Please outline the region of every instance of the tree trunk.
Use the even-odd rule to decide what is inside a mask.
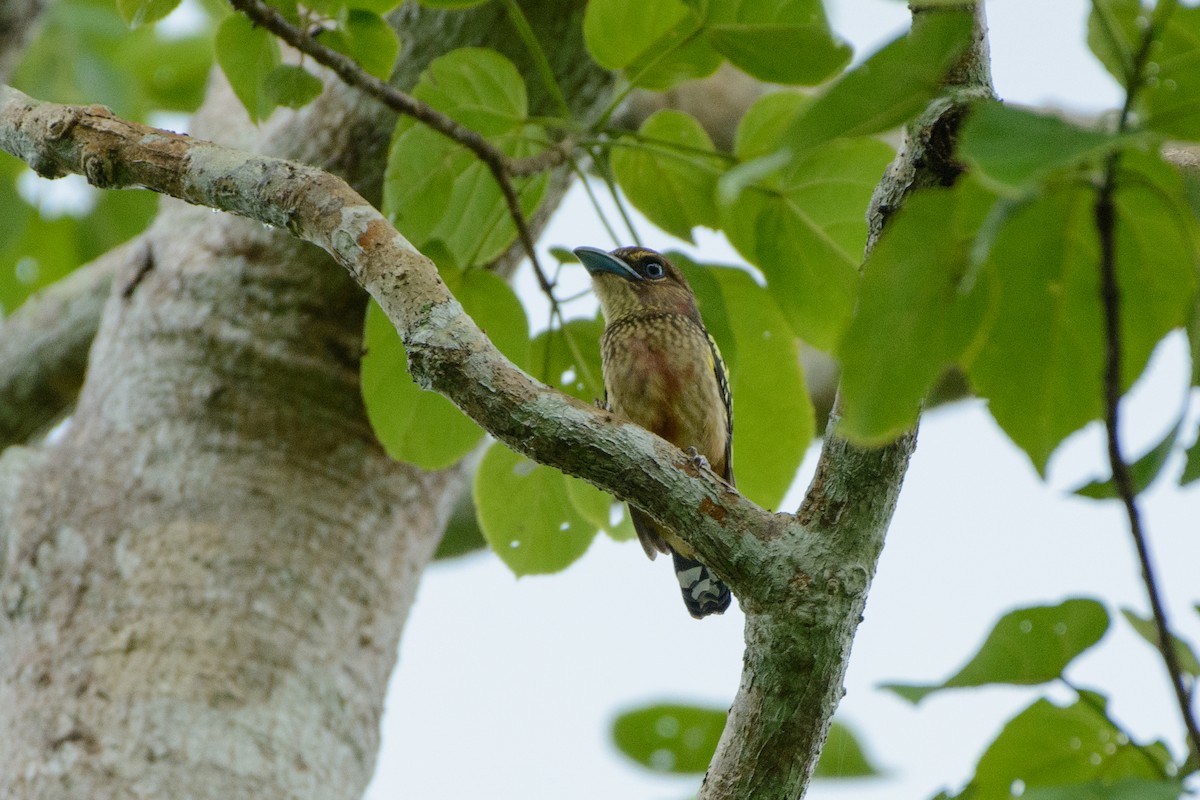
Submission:
[[[13,447],[0,462],[0,541],[6,553],[0,625],[0,796],[8,798],[208,797],[359,798],[373,771],[383,697],[411,600],[466,476],[460,467],[431,474],[388,460],[371,433],[359,395],[358,368],[366,293],[321,250],[258,224],[165,199],[163,210],[114,278],[75,413],[62,440],[37,450]],[[216,78],[193,132],[241,147],[310,163],[344,176],[365,196],[377,202],[392,114],[335,82],[317,102],[298,112],[279,112],[255,131]],[[408,87],[432,57],[456,46],[481,43],[510,51],[515,38],[498,9],[445,15],[408,6],[397,14],[407,48],[395,82]],[[529,13],[542,35],[559,42],[560,77],[584,108],[607,89],[609,77],[586,65],[577,36],[582,3],[531,3]]]

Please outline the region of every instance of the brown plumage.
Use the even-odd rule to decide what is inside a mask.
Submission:
[[[712,468],[732,485],[732,405],[724,366],[715,343],[704,328],[693,293],[682,273],[661,254],[644,248],[626,247],[608,253],[591,247],[574,250],[589,271],[607,323],[600,342],[607,406],[615,413],[638,424],[683,449],[693,448],[707,459]],[[729,589],[695,558],[692,549],[674,533],[637,508],[630,507],[631,517],[643,548],[652,559],[659,552],[672,553],[685,604],[696,618],[725,611],[730,601]]]

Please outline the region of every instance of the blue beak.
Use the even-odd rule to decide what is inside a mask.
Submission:
[[[574,254],[578,257],[585,267],[593,276],[604,272],[611,273],[626,279],[641,280],[641,276],[622,260],[600,249],[592,247],[578,247],[573,250]]]

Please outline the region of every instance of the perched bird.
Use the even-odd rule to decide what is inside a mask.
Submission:
[[[684,449],[694,448],[727,483],[733,484],[731,449],[732,435],[732,403],[724,364],[715,343],[703,325],[692,290],[680,270],[660,253],[639,247],[623,247],[609,253],[589,246],[573,250],[590,273],[606,322],[601,339],[602,368],[608,409]],[[630,506],[631,519],[643,548],[652,560],[659,551],[672,554],[685,605],[694,618],[725,612],[731,600],[729,588],[693,557],[693,551],[683,540],[639,509]]]

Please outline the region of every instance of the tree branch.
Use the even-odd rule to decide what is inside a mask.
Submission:
[[[764,607],[744,602],[747,648],[742,680],[715,756],[700,793],[701,800],[736,798],[795,798],[803,795],[840,697],[850,649],[916,439],[915,430],[878,449],[866,449],[850,443],[838,434],[839,408],[835,399],[816,473],[797,515],[801,526],[813,540],[806,566],[817,566],[817,572],[796,571],[787,585],[787,599]],[[880,237],[888,215],[919,187],[954,183],[962,169],[950,157],[967,97],[991,94],[982,3],[969,6],[977,18],[972,44],[945,81],[957,90],[955,98],[938,101],[908,128],[905,143],[871,200],[868,254]],[[914,28],[939,11],[914,7]]]
[[[89,351],[115,272],[139,254],[137,245],[126,244],[108,253],[33,296],[0,324],[0,449],[26,441],[51,424],[73,404],[83,381]]]
[[[448,291],[433,265],[339,177],[295,163],[251,154],[122,120],[103,108],[41,103],[8,86],[0,89],[0,148],[22,159],[45,178],[76,172],[100,188],[141,186],[197,204],[225,210],[288,231],[325,249],[373,295],[396,327],[406,345],[414,378],[424,387],[444,393],[476,421],[515,450],[590,481],[676,527],[691,531],[697,551],[747,599],[765,595],[758,576],[777,570],[780,531],[796,524],[791,517],[767,513],[739,495],[710,471],[700,471],[686,454],[642,429],[534,381],[501,356]]]

